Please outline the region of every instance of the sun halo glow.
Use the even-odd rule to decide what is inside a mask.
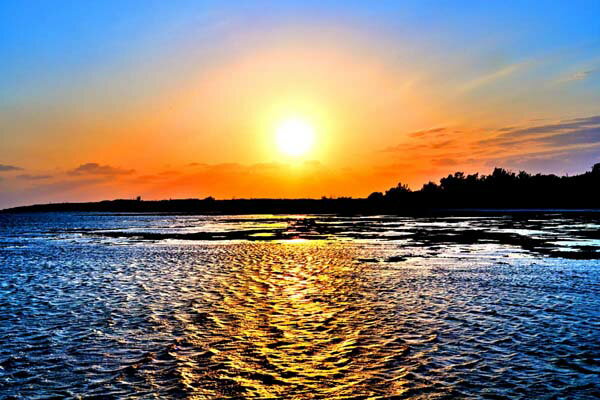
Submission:
[[[279,151],[285,155],[289,156],[298,157],[306,154],[310,151],[314,144],[315,138],[315,131],[312,125],[303,119],[297,118],[290,118],[278,123],[276,130],[276,140]]]

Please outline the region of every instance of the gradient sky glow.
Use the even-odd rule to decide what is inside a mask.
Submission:
[[[286,197],[365,196],[404,181],[414,188],[454,171],[489,173],[494,166],[548,173],[579,173],[600,160],[600,2],[596,1],[451,1],[312,1],[234,2],[212,1],[25,1],[0,3],[0,208],[31,203],[98,200],[120,197],[168,198],[191,197]],[[315,148],[304,157],[291,159],[278,151],[275,136],[278,121],[295,117],[311,122],[316,132]]]

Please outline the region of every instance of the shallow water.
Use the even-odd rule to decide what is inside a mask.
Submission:
[[[600,217],[561,215],[442,218],[294,216],[223,216],[219,217],[95,214],[43,214],[35,215],[0,215],[0,398],[111,397],[146,398],[292,398],[296,399],[387,398],[467,398],[578,399],[595,398],[600,390],[600,267],[597,237]]]

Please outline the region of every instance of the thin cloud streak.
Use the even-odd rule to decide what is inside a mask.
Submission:
[[[600,70],[600,68],[591,68],[591,69],[579,71],[572,74],[568,76],[558,80],[557,83],[566,83],[585,80],[589,78]]]
[[[505,66],[490,73],[477,78],[465,84],[459,88],[459,92],[466,92],[474,90],[478,88],[489,84],[502,78],[507,77],[513,74],[523,68],[529,63],[523,62],[521,63],[516,63],[509,65]]]
[[[19,171],[24,169],[22,168],[17,166],[2,164],[0,164],[0,172]]]
[[[23,180],[28,180],[32,181],[43,180],[52,178],[52,175],[34,175],[26,174],[22,174],[15,177],[18,179]]]
[[[596,142],[595,138],[600,128],[600,115],[590,117],[573,119],[557,123],[508,130],[497,136],[492,138],[478,141],[480,145],[489,145],[512,146],[522,143],[528,142],[553,143],[551,137],[555,137],[554,141],[557,143],[569,144],[564,140],[570,137],[564,135],[572,135],[575,144],[585,142],[586,137],[590,143]]]
[[[67,173],[70,175],[102,175],[106,176],[127,175],[131,174],[136,170],[130,169],[123,169],[114,167],[107,165],[101,165],[97,163],[85,163]]]

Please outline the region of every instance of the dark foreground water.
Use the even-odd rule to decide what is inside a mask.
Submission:
[[[600,217],[567,215],[442,218],[369,217],[357,218],[274,216],[226,217],[65,214],[0,215],[0,398],[279,398],[302,399],[393,398],[594,399],[600,394]]]

